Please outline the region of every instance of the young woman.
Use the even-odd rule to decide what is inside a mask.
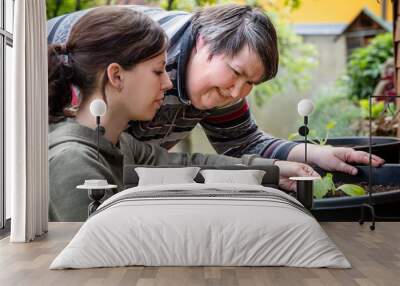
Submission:
[[[50,189],[50,221],[84,221],[87,217],[87,207],[90,202],[85,191],[77,190],[76,186],[82,184],[85,179],[105,179],[111,184],[122,185],[122,172],[124,164],[159,165],[163,164],[194,165],[218,164],[222,165],[242,163],[273,164],[272,160],[260,159],[250,155],[238,158],[215,155],[169,153],[161,147],[140,142],[124,131],[128,126],[129,121],[135,120],[144,121],[152,119],[163,102],[163,92],[173,86],[165,70],[167,41],[166,35],[158,24],[139,12],[119,7],[95,8],[77,21],[74,26],[65,45],[50,45],[49,50],[49,116],[50,124],[49,147]],[[99,145],[100,157],[97,161],[97,144],[96,121],[90,112],[90,103],[95,99],[103,99],[107,105],[107,112],[101,119],[101,125],[105,127],[105,134],[101,136]],[[71,100],[71,89],[74,85],[80,92],[80,101],[74,118],[66,116]],[[295,164],[284,170],[291,170],[291,174],[297,175],[313,174],[313,170],[305,165]],[[161,135],[165,126],[160,125],[153,128],[159,128]]]

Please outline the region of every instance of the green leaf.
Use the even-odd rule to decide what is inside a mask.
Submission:
[[[335,128],[336,124],[336,121],[332,120],[330,120],[326,125],[325,129],[326,128],[328,130]]]
[[[293,133],[289,134],[288,139],[290,141],[292,141],[296,139],[300,138],[300,136],[298,132]]]
[[[315,180],[313,183],[313,193],[315,198],[320,199],[324,197],[330,190],[334,191],[336,189],[334,184],[333,181],[333,176],[331,173],[327,173],[325,176],[318,180]]]
[[[371,111],[372,119],[378,118],[383,112],[385,108],[384,102],[380,102],[382,101],[376,103],[372,103],[372,107]],[[369,100],[365,99],[359,101],[359,104],[362,109],[361,111],[362,113],[363,118],[369,118]]]
[[[372,118],[376,118],[380,116],[384,110],[384,102],[380,101],[380,102],[373,104],[372,105]]]
[[[362,187],[357,185],[351,184],[345,184],[338,187],[337,190],[341,190],[342,191],[346,194],[353,197],[365,195],[366,193],[365,189]]]

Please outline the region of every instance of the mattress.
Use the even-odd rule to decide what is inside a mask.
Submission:
[[[194,183],[170,185],[134,187],[121,192],[106,200],[98,209],[82,226],[75,236],[50,265],[50,269],[112,267],[137,265],[152,266],[276,266],[311,267],[350,268],[351,265],[314,218],[296,199],[277,189],[254,185],[222,184],[203,184]]]

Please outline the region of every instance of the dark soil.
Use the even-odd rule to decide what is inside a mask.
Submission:
[[[389,191],[396,190],[400,190],[400,186],[398,185],[373,185],[372,188],[372,193],[376,193]],[[339,190],[334,192],[334,195],[331,191],[324,197],[339,197],[348,196],[348,195]],[[368,183],[360,183],[358,185],[364,188],[368,195]],[[337,183],[336,186],[337,187],[345,183]]]

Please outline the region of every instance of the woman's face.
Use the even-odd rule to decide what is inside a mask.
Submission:
[[[264,67],[257,53],[245,45],[234,57],[223,54],[211,55],[209,47],[201,38],[197,44],[195,53],[192,53],[191,59],[188,67],[189,71],[187,75],[187,87],[192,104],[198,109],[205,110],[228,105],[243,99],[250,93],[254,85],[258,84],[262,80],[264,73]]]
[[[161,106],[164,98],[164,92],[172,87],[172,83],[165,69],[166,59],[166,51],[157,56],[144,62],[137,64],[132,70],[122,70],[121,75],[121,82],[122,86],[120,91],[122,103],[119,108],[125,108],[128,114],[129,120],[134,120],[147,121],[152,119],[155,115],[157,111]]]

